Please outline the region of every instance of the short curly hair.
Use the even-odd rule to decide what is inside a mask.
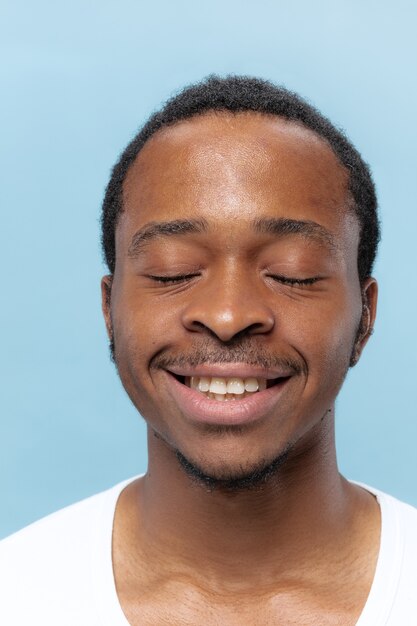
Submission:
[[[349,188],[354,204],[354,209],[360,225],[360,237],[358,253],[358,272],[361,283],[371,275],[380,237],[380,229],[375,188],[369,167],[356,149],[341,130],[337,128],[315,108],[297,94],[268,81],[252,77],[231,75],[223,78],[216,75],[212,75],[202,81],[185,88],[167,102],[163,108],[152,115],[122,153],[112,170],[103,201],[101,221],[102,234],[101,239],[104,258],[111,273],[114,273],[116,256],[115,243],[115,235],[118,219],[123,210],[122,194],[124,181],[129,170],[144,145],[157,131],[187,119],[213,111],[222,111],[235,113],[252,111],[272,115],[300,123],[327,141],[338,158],[349,173]]]

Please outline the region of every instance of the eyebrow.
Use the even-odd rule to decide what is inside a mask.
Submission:
[[[256,233],[279,236],[299,235],[307,239],[313,240],[334,250],[338,248],[333,235],[323,226],[313,221],[307,220],[297,220],[289,218],[263,218],[252,220],[252,226]],[[204,219],[199,219],[183,219],[159,222],[150,222],[137,231],[133,236],[128,251],[128,256],[133,257],[138,256],[149,242],[160,237],[175,236],[186,234],[198,234],[207,232],[210,224]]]
[[[131,243],[128,250],[128,255],[133,257],[138,255],[149,242],[162,236],[175,236],[194,233],[193,234],[205,232],[208,230],[208,224],[206,220],[202,219],[183,219],[163,222],[150,222],[140,229],[133,235]]]
[[[289,218],[261,218],[254,220],[253,225],[256,232],[266,234],[271,234],[279,236],[294,235],[299,235],[307,239],[313,240],[334,250],[338,249],[335,238],[332,233],[323,226],[311,220],[297,220]]]

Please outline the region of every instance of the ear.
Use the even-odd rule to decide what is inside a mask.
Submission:
[[[107,275],[102,278],[101,282],[102,304],[102,309],[108,335],[110,342],[113,337],[113,332],[111,316],[111,292],[113,277],[112,275]]]
[[[378,289],[377,281],[373,278],[369,277],[362,286],[362,314],[360,323],[355,341],[350,364],[352,367],[357,364],[364,348],[370,337],[373,332],[376,316],[377,309]]]

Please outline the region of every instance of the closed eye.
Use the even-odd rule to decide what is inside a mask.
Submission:
[[[281,275],[269,275],[269,277],[279,283],[291,286],[307,286],[312,285],[320,280],[320,277],[311,277],[303,279],[301,278],[293,278]],[[192,274],[168,276],[147,275],[152,280],[164,284],[176,284],[187,281],[199,276],[201,274]]]
[[[288,277],[281,275],[269,275],[269,277],[278,282],[282,284],[293,286],[307,286],[312,285],[322,279],[319,277],[311,277],[303,279],[299,278],[294,278]]]
[[[189,274],[185,275],[163,276],[148,275],[148,278],[160,283],[169,284],[179,283],[184,282],[200,275],[201,274]]]

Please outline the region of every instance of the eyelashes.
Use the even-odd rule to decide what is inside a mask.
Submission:
[[[167,284],[172,284],[184,282],[193,278],[199,276],[199,274],[189,274],[185,275],[165,276],[148,275],[148,278],[150,278],[156,282]]]
[[[312,285],[320,280],[320,277],[297,278],[280,275],[273,275],[269,274],[267,278],[271,278],[275,281],[290,286],[308,286]],[[170,284],[177,284],[188,281],[201,275],[199,274],[180,274],[182,275],[164,276],[148,275],[148,278],[156,282],[169,285]]]
[[[320,277],[298,278],[292,278],[281,275],[267,275],[272,279],[283,284],[294,286],[307,286],[312,285],[320,280]]]

